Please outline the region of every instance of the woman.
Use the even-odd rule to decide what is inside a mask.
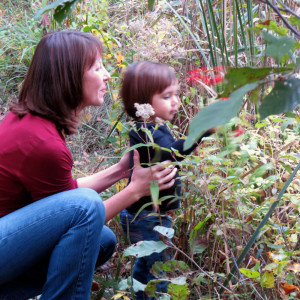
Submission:
[[[100,41],[91,35],[73,31],[62,31],[49,34],[42,38],[37,47],[19,95],[18,102],[11,105],[9,113],[0,125],[0,299],[26,299],[42,293],[41,299],[88,299],[95,265],[105,262],[114,250],[116,236],[103,224],[122,210],[150,193],[150,180],[157,180],[161,190],[169,188],[174,184],[175,169],[158,165],[151,168],[140,168],[138,153],[134,156],[135,166],[130,185],[103,203],[98,193],[120,180],[129,176],[129,155],[125,155],[118,163],[103,171],[84,178],[72,179],[71,170],[73,162],[70,152],[66,146],[64,136],[76,132],[80,111],[88,106],[101,106],[104,100],[105,83],[110,77],[101,61],[102,47]]]

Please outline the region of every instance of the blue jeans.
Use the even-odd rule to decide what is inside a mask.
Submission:
[[[129,213],[125,208],[120,214],[120,221],[124,232],[127,237],[129,237],[131,243],[136,243],[140,241],[150,240],[155,241],[159,241],[159,236],[157,232],[152,229],[156,226],[159,225],[170,228],[171,226],[171,218],[167,216],[162,217],[154,216],[147,216],[152,212],[143,210],[133,222],[132,221],[136,215]],[[170,255],[167,250],[160,253],[154,253],[149,256],[137,258],[134,265],[133,270],[133,278],[146,285],[150,280],[156,279],[150,272],[153,264],[157,261],[161,261],[163,262],[170,259]],[[167,288],[168,282],[160,282],[157,286],[157,291],[167,292]],[[143,292],[140,291],[136,293],[136,300],[149,299],[154,299],[149,297]]]
[[[116,240],[112,231],[103,225],[105,218],[105,208],[99,195],[92,189],[80,188],[56,194],[30,204],[1,218],[0,219],[0,299],[12,300],[27,299],[42,294],[41,299],[73,299],[85,300],[89,298],[95,265],[104,263],[114,252]]]

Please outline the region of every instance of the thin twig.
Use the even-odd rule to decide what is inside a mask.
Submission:
[[[290,24],[281,13],[279,9],[268,0],[265,0],[265,3],[273,9],[282,20],[285,25],[293,32],[298,39],[300,39],[300,35],[296,29],[292,26]]]
[[[283,11],[287,12],[291,14],[297,18],[300,19],[300,16],[298,15],[292,10],[282,2],[279,0],[274,0],[281,4],[284,8],[285,9],[279,8],[282,12]]]
[[[172,247],[189,259],[200,271],[208,277],[215,283],[216,283],[228,292],[232,294],[236,299],[240,299],[233,293],[234,292],[230,290],[217,281],[205,271],[190,257],[187,254],[177,247],[170,241],[165,241],[165,243]]]

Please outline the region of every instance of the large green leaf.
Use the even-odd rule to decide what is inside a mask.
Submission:
[[[282,81],[276,81],[273,90],[264,98],[260,107],[259,108],[259,112],[261,119],[263,119],[270,115],[274,115],[295,110],[300,103],[300,79],[293,77],[291,77]]]
[[[254,83],[247,84],[232,93],[230,98],[226,101],[219,101],[212,104],[208,106],[203,109],[195,116],[191,122],[188,136],[184,144],[184,149],[188,149],[190,147],[199,139],[201,135],[209,129],[218,126],[222,125],[226,123],[235,116],[236,116],[242,104],[243,100],[245,94],[258,86],[260,82],[252,82]]]
[[[80,0],[66,0],[61,2],[63,3],[55,8],[54,17],[55,20],[60,23],[64,20],[74,4],[79,1],[82,1]]]
[[[279,61],[284,55],[289,53],[289,52],[296,43],[297,42],[293,39],[287,36],[279,37],[274,36],[266,32],[265,31],[262,35],[263,39],[268,43],[268,45],[266,49],[266,55],[273,57]]]
[[[124,256],[128,256],[141,257],[148,256],[154,253],[159,253],[166,249],[168,246],[161,241],[143,241],[138,243],[131,246],[124,251]]]
[[[60,23],[64,20],[71,8],[76,2],[80,1],[82,0],[57,0],[37,11],[37,12],[34,17],[35,20],[39,19],[42,15],[51,10],[55,9],[54,15],[54,19],[58,22]]]
[[[220,96],[221,98],[230,96],[233,91],[238,89],[244,85],[264,79],[267,76],[272,73],[281,73],[285,71],[290,71],[294,69],[291,67],[272,68],[270,67],[262,68],[244,67],[242,68],[228,68],[224,81],[224,90]]]

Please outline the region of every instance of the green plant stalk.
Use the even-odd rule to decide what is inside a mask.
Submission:
[[[235,66],[237,69],[238,65],[238,49],[237,32],[237,16],[236,18],[238,7],[236,1],[233,1],[233,17],[234,35],[234,46],[235,62]]]
[[[216,21],[214,17],[213,9],[211,4],[211,0],[207,0],[207,2],[209,14],[210,21],[212,25],[213,33],[215,33],[217,37],[218,42],[218,46],[220,50],[222,59],[222,64],[224,67],[225,63],[226,65],[223,51],[224,49],[226,54],[227,54],[226,45],[222,45],[220,37],[217,26]],[[228,55],[227,57],[227,62],[228,60]]]
[[[269,210],[264,217],[260,224],[259,224],[251,238],[246,245],[243,251],[237,260],[235,265],[232,268],[219,292],[221,295],[224,291],[224,287],[226,287],[228,283],[234,274],[237,270],[237,269],[247,254],[258,236],[261,229],[266,223],[269,218],[275,209],[279,202],[279,201],[295,176],[297,172],[300,168],[300,161],[297,166],[293,172],[290,176],[282,189],[279,193],[277,199],[271,206]]]
[[[241,16],[241,13],[239,9],[239,5],[238,0],[234,0],[236,4],[236,9],[237,13],[241,32],[241,36],[244,43],[245,52],[247,57],[248,62],[252,61],[250,60],[249,51],[246,50],[248,49],[247,42],[244,31],[244,27]]]
[[[204,60],[208,68],[210,69],[210,65],[209,62],[206,57],[204,52],[201,47],[196,38],[187,25],[181,17],[173,7],[169,4],[167,0],[164,0],[165,2],[173,12],[180,21],[190,35],[194,41],[200,52],[201,53]]]
[[[252,4],[252,0],[247,0],[247,4],[248,20],[248,25],[251,29],[253,26],[253,16],[252,11],[253,7]],[[251,65],[253,65],[252,61],[254,56],[254,46],[253,48],[254,42],[254,38],[253,33],[250,29],[249,31],[249,39],[250,47],[251,61]]]
[[[208,41],[208,45],[210,50],[210,56],[212,63],[212,64],[215,68],[216,64],[216,57],[215,48],[213,52],[213,49],[211,39],[209,33],[207,22],[206,18],[204,14],[204,9],[203,5],[202,0],[196,0],[196,1],[198,5],[200,15],[202,15],[202,18],[201,18],[204,23],[206,33]],[[200,7],[201,5],[201,9]]]

